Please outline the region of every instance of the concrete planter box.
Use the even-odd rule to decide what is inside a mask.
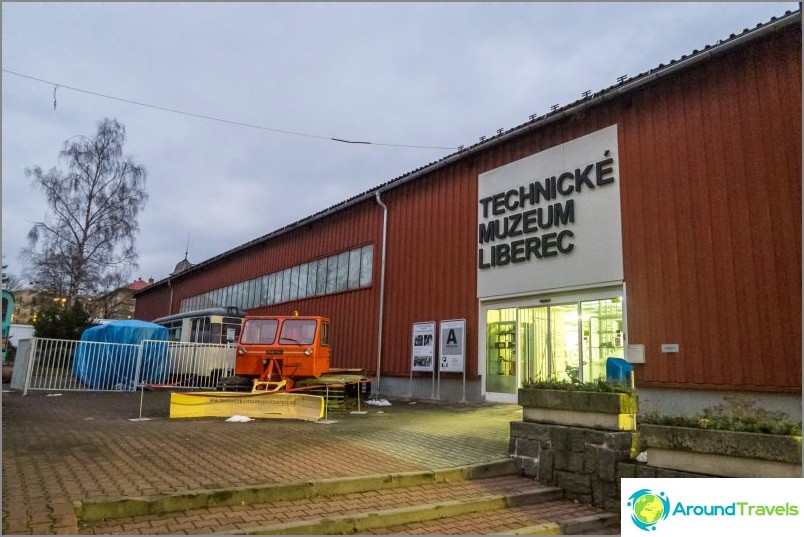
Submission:
[[[543,423],[617,431],[636,431],[637,396],[630,394],[523,388],[518,391],[518,404],[523,407],[523,421],[528,422]]]
[[[802,438],[799,437],[669,426],[641,424],[639,428],[640,437],[647,449],[647,466],[666,468],[689,472],[727,477],[773,477],[800,478],[802,474]]]

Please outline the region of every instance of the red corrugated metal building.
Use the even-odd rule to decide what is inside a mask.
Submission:
[[[801,17],[798,11],[620,83],[373,189],[331,208],[165,278],[137,293],[136,317],[145,320],[200,307],[235,305],[255,314],[299,312],[327,316],[332,320],[333,365],[362,367],[375,376],[379,364],[382,395],[463,399],[464,383],[460,360],[452,357],[435,385],[426,360],[413,369],[412,354],[428,356],[427,347],[412,347],[414,323],[465,319],[464,343],[446,352],[464,353],[466,400],[514,401],[516,389],[527,377],[592,379],[604,374],[607,357],[624,357],[633,363],[642,407],[669,410],[709,404],[732,392],[747,392],[773,407],[801,413],[801,146]],[[443,358],[436,329],[435,370]]]

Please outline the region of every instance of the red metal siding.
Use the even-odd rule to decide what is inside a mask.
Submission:
[[[389,209],[383,344],[383,375],[408,376],[411,326],[414,322],[466,318],[468,378],[477,378],[478,305],[476,298],[477,175],[616,123],[618,127],[624,270],[627,289],[629,342],[645,344],[646,364],[636,366],[639,385],[801,391],[801,30],[792,26],[644,87],[472,155],[382,195]],[[315,298],[254,310],[259,313],[287,313],[293,310],[332,317],[335,366],[360,365],[373,374],[376,362],[377,312],[381,256],[382,210],[372,201],[367,201],[237,254],[175,282],[173,312],[178,309],[179,299],[367,243],[375,244],[373,288]],[[152,303],[165,300],[165,287],[158,294],[143,293],[137,312],[140,319],[165,314]],[[681,353],[660,354],[661,343],[679,343]]]
[[[329,317],[332,323],[333,367],[364,367],[373,372],[376,367],[377,301],[379,284],[379,259],[381,243],[381,210],[374,202],[365,202],[310,225],[291,231],[270,241],[239,252],[204,268],[179,277],[172,283],[174,291],[172,313],[178,312],[181,299],[189,297],[363,245],[374,244],[375,260],[371,287],[248,310],[255,314],[291,314],[295,309],[301,314],[313,314]],[[170,290],[165,284],[155,291],[138,295],[136,317],[142,319],[153,319],[167,314]]]
[[[625,279],[628,285],[629,342],[645,344],[647,364],[637,366],[637,378],[640,385],[801,391],[801,37],[800,28],[793,27],[639,92],[619,118],[622,217]],[[679,343],[679,354],[661,354],[661,343]]]

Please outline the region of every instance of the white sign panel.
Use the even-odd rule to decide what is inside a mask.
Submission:
[[[411,371],[430,372],[434,372],[435,340],[435,322],[413,323],[412,340],[412,364]]]
[[[644,344],[628,344],[626,351],[626,359],[631,363],[645,363]]]
[[[463,372],[465,359],[465,320],[452,320],[440,322],[440,354],[439,371],[444,372]]]
[[[623,273],[618,154],[617,126],[613,125],[482,174],[478,175],[477,294],[479,298],[563,288],[582,285],[623,281]]]
[[[622,478],[621,483],[621,534],[625,536],[732,535],[800,535],[804,522],[804,481],[800,478],[680,478],[664,479]]]

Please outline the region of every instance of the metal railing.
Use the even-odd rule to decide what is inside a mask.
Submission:
[[[233,374],[235,358],[235,345],[228,345],[147,340],[137,344],[130,344],[33,338],[27,356],[19,356],[15,363],[14,377],[19,380],[12,383],[12,387],[22,390],[24,395],[30,390],[76,391],[133,391],[144,385],[168,385],[204,389],[215,389],[220,378]]]
[[[214,389],[219,379],[233,374],[235,363],[235,345],[230,345],[147,340],[142,342],[143,354],[143,372],[139,374],[144,384],[154,384],[163,383],[202,389]],[[148,366],[156,361],[162,365],[156,366]]]

